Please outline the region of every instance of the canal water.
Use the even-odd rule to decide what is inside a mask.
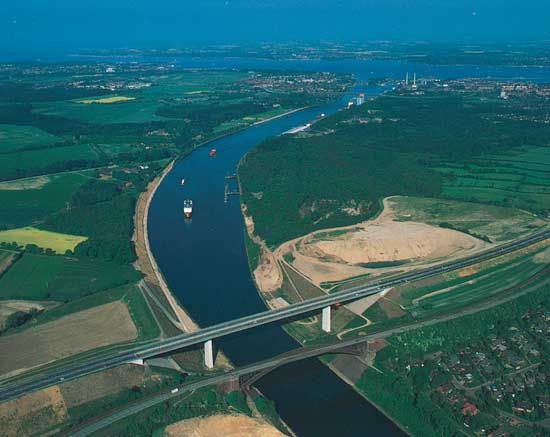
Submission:
[[[224,204],[224,176],[235,173],[238,162],[248,151],[266,139],[313,120],[322,112],[330,114],[342,107],[350,96],[321,108],[306,110],[253,127],[211,143],[208,147],[199,149],[180,161],[161,183],[152,202],[149,214],[149,236],[152,250],[170,288],[193,318],[203,327],[259,312],[266,309],[253,283],[247,261],[244,239],[244,226],[238,198],[234,197]],[[404,434],[392,422],[315,358],[283,367],[262,378],[256,385],[269,398],[275,402],[280,415],[299,436],[391,436]],[[325,71],[334,70],[354,73],[359,80],[375,77],[400,77],[406,71],[422,70],[431,76],[447,78],[456,77],[527,77],[535,81],[542,75],[549,78],[548,71],[543,72],[539,69],[499,69],[492,67],[445,67],[413,66],[400,63],[353,63],[286,64],[261,61],[224,61],[186,60],[188,67],[231,68],[280,68]],[[218,344],[236,365],[243,365],[274,356],[300,346],[279,326],[265,326],[221,340]],[[194,202],[193,218],[189,221],[183,220],[182,207],[184,198],[191,198]],[[217,148],[218,154],[214,159],[208,156],[208,148]],[[365,89],[370,94],[378,94],[382,89]],[[183,177],[186,181],[184,188],[179,183]]]

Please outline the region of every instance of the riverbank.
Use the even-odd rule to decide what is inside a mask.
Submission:
[[[172,161],[163,171],[160,175],[150,182],[146,190],[139,196],[136,207],[136,211],[134,220],[135,232],[134,237],[137,259],[136,263],[138,270],[144,274],[147,281],[158,286],[165,296],[172,310],[176,316],[179,322],[177,327],[183,331],[188,332],[196,331],[200,328],[178,302],[168,287],[152,253],[149,242],[148,231],[148,215],[151,202],[159,186],[168,173],[172,170],[175,161]]]
[[[172,309],[178,318],[179,324],[178,328],[186,332],[192,332],[198,330],[199,326],[179,303],[169,288],[158,266],[150,247],[148,232],[148,218],[150,205],[158,188],[164,179],[170,172],[178,161],[184,158],[190,154],[186,153],[178,157],[167,165],[159,176],[149,183],[147,190],[140,194],[136,206],[136,212],[134,218],[134,239],[137,257],[136,265],[138,270],[144,274],[147,281],[156,285],[161,289]],[[306,109],[307,106],[288,111],[260,121],[234,131],[230,131],[211,139],[197,145],[190,153],[198,149],[228,136],[233,135],[248,128],[272,121]]]

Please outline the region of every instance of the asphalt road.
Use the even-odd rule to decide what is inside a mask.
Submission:
[[[146,399],[142,399],[126,405],[120,410],[113,412],[112,411],[101,417],[97,417],[71,431],[69,435],[80,436],[86,436],[109,426],[118,421],[131,416],[156,405],[166,400],[190,393],[199,388],[214,385],[233,380],[239,377],[269,369],[300,360],[318,356],[364,342],[377,339],[390,337],[391,335],[425,327],[462,317],[489,309],[514,299],[528,292],[529,288],[510,295],[490,299],[481,304],[448,314],[441,315],[430,319],[392,328],[365,336],[353,338],[353,339],[313,348],[301,348],[282,355],[219,375],[208,377],[196,382],[179,385],[177,393],[163,392]]]
[[[141,359],[145,359],[172,352],[201,343],[270,323],[278,322],[306,315],[337,303],[345,303],[378,293],[387,288],[423,279],[479,263],[521,249],[550,238],[550,229],[519,240],[498,246],[470,257],[402,275],[393,279],[376,281],[364,286],[353,287],[344,291],[320,297],[279,309],[266,311],[208,327],[189,334],[183,334],[167,339],[159,340],[104,357],[91,359],[80,364],[70,364],[61,369],[33,376],[22,380],[0,385],[0,402],[40,389],[89,374]]]
[[[218,375],[206,377],[198,381],[183,384],[176,387],[178,391],[174,393],[167,391],[148,398],[136,401],[120,410],[80,426],[75,430],[71,431],[69,435],[81,437],[87,436],[118,421],[131,416],[165,401],[204,387],[215,385],[234,380],[239,377],[274,368],[297,361],[322,355],[347,347],[366,342],[372,339],[389,335],[386,333],[379,333],[368,336],[360,337],[345,341],[312,348],[302,348],[256,363]]]

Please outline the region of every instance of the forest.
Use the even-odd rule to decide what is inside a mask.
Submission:
[[[545,120],[544,98],[534,98],[510,101],[473,96],[466,93],[449,92],[416,96],[385,95],[317,122],[309,131],[296,135],[283,136],[267,141],[249,153],[242,161],[239,171],[244,192],[243,199],[254,218],[259,235],[273,246],[317,229],[353,224],[379,213],[382,197],[397,195],[450,198],[521,207],[543,214],[550,209],[550,178],[543,178],[534,189],[530,180],[521,177],[521,169],[510,170],[519,176],[503,187],[499,186],[506,169],[495,168],[495,163],[514,162],[514,157],[504,154],[536,150],[550,158],[550,126]],[[486,180],[470,189],[483,158],[490,159],[483,172]],[[466,168],[468,179],[458,181],[456,168]],[[510,194],[502,195],[500,189],[508,190]]]

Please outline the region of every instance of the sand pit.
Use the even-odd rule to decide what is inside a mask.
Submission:
[[[264,248],[261,249],[260,261],[258,266],[254,272],[254,277],[258,288],[264,292],[269,292],[276,291],[281,285],[283,279],[281,270],[275,257],[272,252]]]
[[[57,320],[37,326],[16,334],[0,337],[0,348],[2,355],[0,362],[0,375],[6,376],[56,360],[96,348],[130,340],[137,338],[138,333],[126,306],[120,300],[62,317]]]
[[[374,276],[397,270],[408,270],[413,267],[424,266],[462,256],[467,256],[487,247],[487,243],[464,233],[430,224],[411,221],[395,221],[395,214],[392,208],[393,202],[385,198],[383,212],[375,219],[347,227],[321,230],[283,244],[274,253],[275,258],[281,260],[290,255],[293,259],[292,266],[317,285],[345,280],[350,278],[367,275]]]
[[[361,264],[429,259],[434,260],[455,255],[461,252],[470,251],[483,246],[478,240],[468,235],[453,230],[441,228],[422,223],[386,221],[382,223],[367,223],[359,230],[350,232],[336,238],[313,242],[305,245],[305,250],[311,245],[327,256],[342,262],[352,264]]]
[[[197,418],[178,422],[168,426],[165,430],[165,434],[172,437],[217,437],[221,436],[230,437],[279,437],[284,435],[271,425],[262,420],[242,415],[223,415],[219,414],[204,418]]]

